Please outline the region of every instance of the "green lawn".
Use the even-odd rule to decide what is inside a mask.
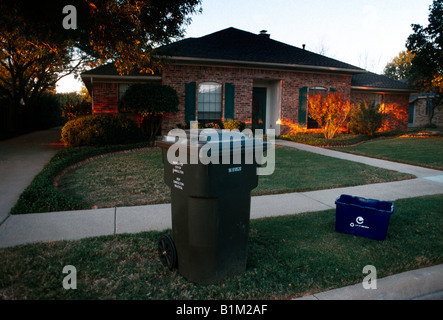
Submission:
[[[253,220],[250,225],[247,270],[241,275],[228,279],[217,285],[203,286],[191,283],[182,277],[177,270],[172,272],[162,266],[158,258],[156,246],[159,233],[153,232],[91,238],[77,241],[67,241],[33,244],[0,250],[0,299],[276,299],[286,299],[362,282],[365,276],[362,272],[364,265],[375,265],[378,278],[405,271],[443,263],[443,241],[442,234],[443,194],[396,201],[386,240],[382,242],[335,232],[335,210],[281,217]],[[65,265],[73,265],[77,270],[77,290],[64,290],[62,284],[65,275],[62,271]]]
[[[170,190],[164,182],[163,177],[163,166],[160,149],[157,148],[140,151],[136,151],[128,153],[121,153],[113,156],[109,156],[79,167],[69,172],[60,179],[58,188],[57,189],[83,203],[85,208],[89,208],[94,205],[101,207],[128,206],[169,202],[170,200]]]
[[[99,207],[128,206],[170,202],[170,190],[165,184],[163,178],[163,167],[160,148],[119,154],[101,159],[79,167],[69,172],[60,179],[58,190],[82,203],[84,208],[89,208],[95,205]],[[290,148],[277,146],[275,172],[269,176],[260,176],[259,186],[253,191],[253,195],[315,190],[383,182],[412,178],[414,176],[373,167],[353,162],[323,156]]]
[[[421,137],[398,137],[394,138],[390,138],[378,139],[366,142],[354,147],[334,148],[335,150],[347,152],[379,158],[412,164],[443,170],[443,137],[419,138]]]

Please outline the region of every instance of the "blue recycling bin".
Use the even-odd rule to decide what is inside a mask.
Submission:
[[[365,237],[381,241],[385,240],[389,225],[390,217],[394,210],[394,206],[393,202],[386,201],[382,201],[347,195],[343,194],[335,201],[336,207],[336,231],[339,232]]]

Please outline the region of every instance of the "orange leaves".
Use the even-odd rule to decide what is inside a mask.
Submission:
[[[338,91],[334,93],[330,93],[325,96],[321,94],[313,95],[308,95],[308,110],[310,117],[316,121],[322,129],[326,139],[332,139],[338,130],[346,121],[350,111],[353,106],[349,100],[345,99],[344,95]]]

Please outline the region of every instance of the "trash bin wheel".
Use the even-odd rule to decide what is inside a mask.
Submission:
[[[158,251],[160,260],[164,266],[168,267],[171,270],[177,267],[177,254],[175,246],[173,241],[171,237],[167,235],[164,235],[160,237],[158,244]]]

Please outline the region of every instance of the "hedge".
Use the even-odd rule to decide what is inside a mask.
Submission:
[[[141,141],[142,138],[140,129],[133,120],[127,118],[120,114],[95,114],[77,118],[66,123],[62,130],[62,140],[68,147],[85,146],[97,146],[112,145],[135,142]]]
[[[103,154],[121,151],[130,149],[134,149],[147,147],[147,143],[136,143],[138,144],[108,146],[102,147],[87,147],[65,148],[58,152],[43,169],[33,180],[20,196],[17,202],[11,210],[11,214],[35,213],[46,212],[75,210],[83,208],[82,203],[78,200],[64,194],[55,189],[54,184],[55,177],[64,169],[86,159]]]
[[[361,142],[366,141],[371,139],[371,137],[363,135],[337,134],[333,139],[325,139],[323,134],[318,134],[301,133],[294,135],[284,135],[280,136],[281,139],[288,140],[295,142],[316,146],[327,146],[331,147],[336,146],[347,146],[354,145]]]

